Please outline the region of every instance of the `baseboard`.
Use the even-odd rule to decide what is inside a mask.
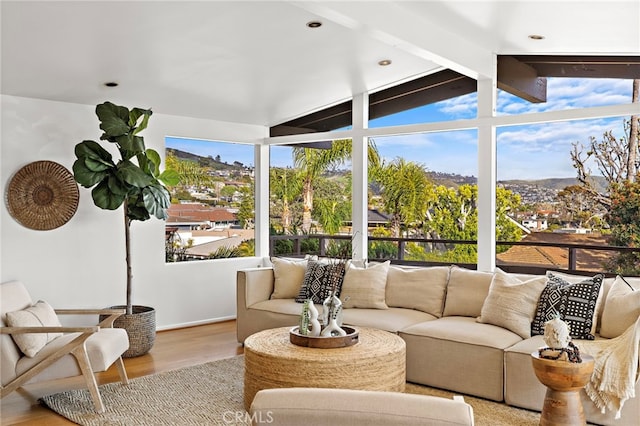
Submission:
[[[230,316],[224,317],[214,318],[196,321],[190,322],[180,323],[162,326],[156,328],[157,331],[161,331],[192,327],[202,325],[210,324],[232,320],[236,320],[236,316]]]

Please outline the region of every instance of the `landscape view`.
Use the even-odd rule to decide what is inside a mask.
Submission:
[[[638,220],[634,197],[640,197],[635,178],[637,174],[637,133],[633,138],[629,118],[621,117],[498,129],[498,174],[496,206],[497,265],[537,264],[567,269],[569,260],[566,249],[504,244],[510,242],[521,242],[633,247],[637,245],[635,227]],[[378,138],[370,140],[368,209],[370,237],[368,260],[399,259],[404,261],[476,263],[475,244],[457,244],[453,241],[475,241],[477,237],[477,163],[477,145],[475,132],[459,131],[406,136]],[[181,184],[172,189],[172,203],[167,229],[167,262],[254,255],[253,147],[248,145],[166,138],[167,168],[174,168],[182,178]],[[272,146],[270,177],[270,235],[277,236],[350,235],[351,203],[350,140],[336,140],[330,149]],[[349,238],[302,238],[296,247],[296,240],[279,237],[272,242],[272,255],[323,253],[330,255],[348,252]],[[637,273],[637,254],[630,252],[615,254],[582,249],[574,268],[595,271]],[[428,107],[436,111],[452,103],[461,104],[459,98]],[[545,146],[540,140],[554,133],[557,139]],[[405,124],[416,111],[409,111],[398,121]],[[470,94],[465,102],[476,105]]]

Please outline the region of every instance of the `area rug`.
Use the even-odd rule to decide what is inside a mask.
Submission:
[[[194,366],[133,379],[128,386],[117,382],[100,386],[100,390],[107,412],[100,414],[95,413],[89,392],[85,389],[67,391],[43,397],[41,402],[54,411],[77,424],[90,426],[144,425],[248,425],[251,421],[243,406],[243,380],[244,360],[243,355]],[[465,395],[465,401],[474,408],[475,424],[479,426],[530,426],[538,425],[541,414]],[[432,395],[449,398],[455,393],[407,383],[406,393]]]

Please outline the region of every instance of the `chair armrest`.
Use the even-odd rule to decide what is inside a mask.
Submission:
[[[113,322],[121,315],[125,314],[126,310],[124,309],[114,309],[110,308],[108,309],[55,309],[55,313],[61,315],[69,314],[74,315],[83,315],[90,314],[107,316],[99,324],[100,327],[107,328],[113,328]]]
[[[89,333],[95,333],[99,331],[100,327],[96,326],[67,327],[64,326],[34,326],[30,327],[0,327],[0,334],[15,334],[38,333],[70,333],[74,332]]]
[[[89,314],[107,315],[118,314],[123,314],[126,312],[125,309],[54,309],[55,313],[63,315],[66,314],[78,315]]]

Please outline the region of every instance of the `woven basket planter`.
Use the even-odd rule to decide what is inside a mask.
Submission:
[[[126,329],[129,339],[129,348],[123,355],[126,359],[143,355],[150,351],[154,344],[156,333],[156,328],[155,309],[147,306],[134,305],[132,315],[124,314],[117,318],[114,323],[114,327]],[[127,307],[122,305],[110,307],[116,309],[122,309]]]

